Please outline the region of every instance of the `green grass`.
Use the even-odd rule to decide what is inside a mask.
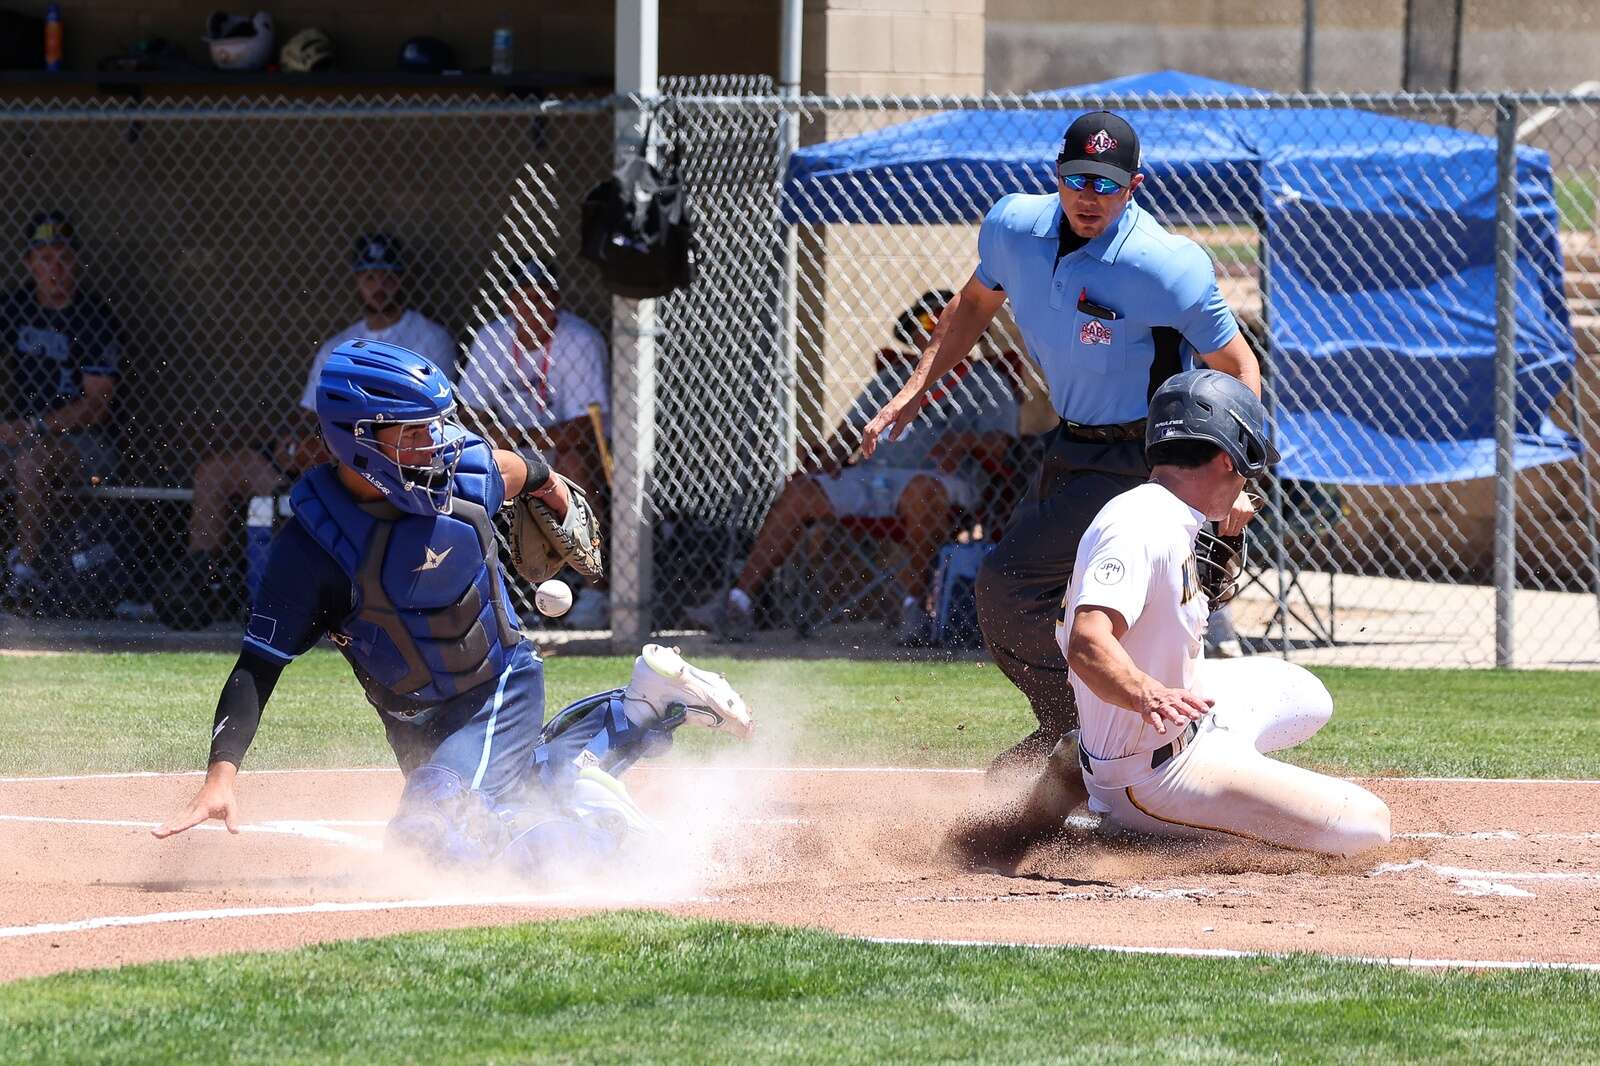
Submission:
[[[1596,192],[1592,178],[1570,173],[1556,177],[1554,186],[1560,228],[1575,230],[1592,230],[1596,223]]]
[[[1224,960],[1153,958],[1065,949],[969,948],[869,944],[817,932],[626,914],[559,922],[326,944],[286,954],[255,954],[62,975],[0,987],[0,1056],[35,1063],[657,1062],[727,1063],[936,1061],[1145,1063],[1590,1061],[1600,1041],[1600,977],[1573,972],[1421,973],[1306,957]]]
[[[1306,765],[1349,773],[1503,777],[1600,777],[1600,708],[1591,674],[1559,672],[1411,671],[1319,669],[1336,698],[1335,719],[1317,738],[1287,756]],[[762,721],[757,757],[772,763],[977,766],[1027,732],[1032,720],[1021,698],[993,666],[986,664],[711,659],[703,664],[725,671],[746,694]],[[130,655],[77,655],[0,659],[0,774],[193,769],[203,763],[216,694],[232,662],[232,655],[174,653]],[[284,672],[246,765],[256,768],[391,764],[381,728],[339,655],[317,650]],[[625,681],[632,660],[560,656],[547,665],[549,708]],[[727,742],[694,729],[680,734],[680,756],[694,758],[725,749]]]

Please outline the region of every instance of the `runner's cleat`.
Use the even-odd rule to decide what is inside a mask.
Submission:
[[[673,648],[649,643],[637,659],[630,683],[624,693],[624,708],[630,720],[640,725],[667,724],[677,717],[708,728],[724,731],[738,737],[749,737],[754,729],[747,704],[723,676],[692,666]]]

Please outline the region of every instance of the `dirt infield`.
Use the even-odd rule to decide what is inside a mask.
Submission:
[[[1600,963],[1600,782],[1369,781],[1393,808],[1397,841],[1386,853],[1349,863],[1259,849],[1113,844],[1081,827],[1014,877],[963,873],[942,865],[931,853],[942,828],[979,793],[981,777],[960,771],[643,769],[630,774],[635,795],[666,827],[660,851],[641,858],[628,886],[539,895],[515,884],[456,881],[394,864],[380,850],[382,827],[399,791],[399,774],[387,771],[264,772],[240,778],[246,832],[232,839],[218,826],[159,843],[146,831],[190,796],[199,778],[185,775],[0,780],[0,981],[65,970],[427,929],[517,922],[622,906],[648,907],[687,915],[816,926],[863,936],[1141,947],[1325,952],[1341,955],[1500,962]]]

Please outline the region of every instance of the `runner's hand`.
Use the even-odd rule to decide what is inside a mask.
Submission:
[[[1170,688],[1152,681],[1140,694],[1139,705],[1135,711],[1161,735],[1166,735],[1168,722],[1181,725],[1203,718],[1210,710],[1214,702],[1181,688]]]

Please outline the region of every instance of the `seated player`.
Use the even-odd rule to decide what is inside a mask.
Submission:
[[[952,508],[974,509],[993,469],[997,469],[1019,432],[1020,409],[1008,376],[991,362],[964,363],[925,397],[922,417],[898,440],[877,449],[872,458],[860,458],[861,433],[868,420],[905,383],[952,293],[929,291],[898,318],[893,333],[909,350],[891,348],[879,352],[876,377],[858,397],[811,467],[790,478],[763,523],[736,584],[686,613],[690,621],[734,640],[746,639],[754,626],[753,602],[763,584],[794,551],[808,523],[840,517],[898,518],[906,555],[897,575],[901,600],[900,640],[911,644],[925,638],[930,624],[925,605],[930,565],[952,528]]]
[[[276,535],[238,658],[216,709],[207,779],[189,806],[153,832],[164,838],[214,817],[236,827],[235,775],[282,669],[326,634],[347,658],[381,720],[406,782],[389,834],[390,843],[453,865],[478,868],[494,863],[534,879],[603,862],[647,822],[609,771],[666,746],[673,728],[687,720],[746,736],[751,724],[744,702],[723,678],[692,667],[671,649],[647,646],[626,687],[582,700],[541,735],[544,711],[543,663],[518,630],[490,521],[504,502],[529,492],[559,516],[580,503],[538,454],[496,450],[455,423],[451,384],[437,366],[402,347],[353,340],[334,351],[317,380],[316,409],[322,434],[336,461],[309,469],[291,490],[295,518]]]
[[[114,402],[120,379],[123,350],[120,324],[104,302],[80,285],[83,269],[72,224],[58,211],[36,214],[27,225],[24,260],[31,284],[0,298],[0,355],[6,355],[16,419],[0,420],[0,483],[10,483],[18,543],[7,555],[0,597],[7,605],[47,611],[52,607],[43,581],[48,547],[68,526],[79,508],[72,490],[91,478],[111,476],[118,463],[114,422]]]
[[[1005,867],[1016,860],[1031,840],[1051,831],[1085,797],[1108,828],[1169,837],[1251,841],[1334,855],[1353,855],[1390,842],[1390,811],[1378,797],[1355,784],[1270,759],[1265,754],[1306,742],[1331,718],[1332,699],[1317,677],[1298,665],[1268,658],[1203,661],[1204,629],[1212,600],[1221,600],[1240,572],[1204,524],[1226,518],[1244,485],[1276,460],[1261,402],[1239,381],[1212,369],[1178,373],[1153,395],[1145,441],[1152,481],[1113,498],[1096,516],[1080,543],[1058,640],[1067,661],[1082,725],[1054,749],[1014,825],[989,840],[982,831],[951,841],[971,861]]]

